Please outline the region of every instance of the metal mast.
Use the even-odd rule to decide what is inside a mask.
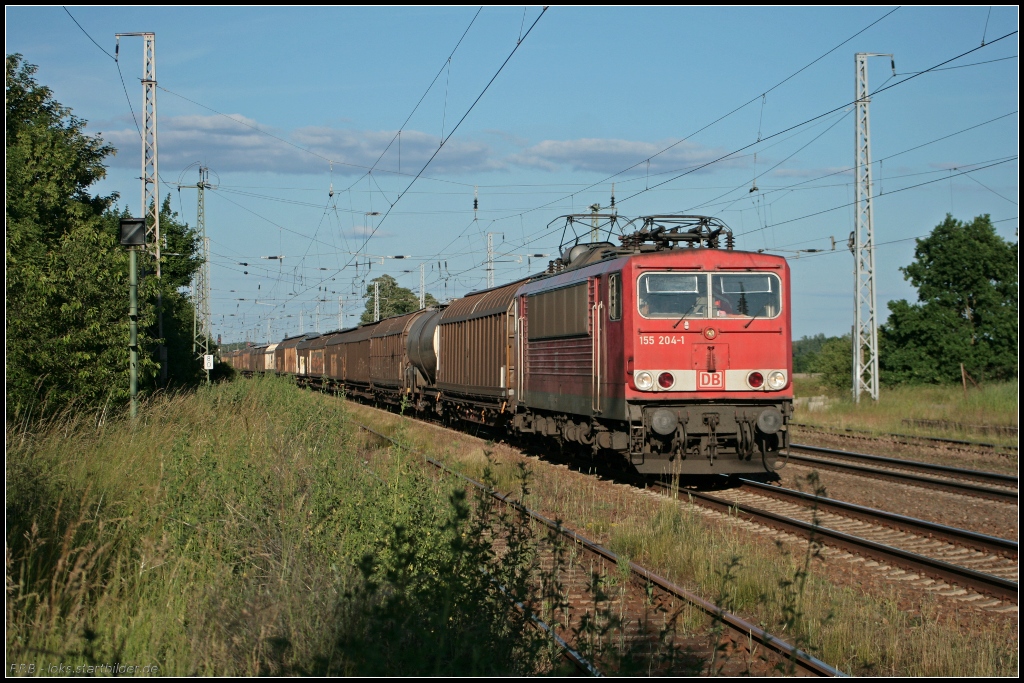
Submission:
[[[590,242],[595,243],[599,241],[598,214],[601,208],[599,203],[595,203],[589,207],[591,211],[591,223]]]
[[[159,189],[157,129],[157,83],[155,71],[155,33],[143,33],[144,42],[143,101],[142,117],[143,121],[142,168],[143,185],[142,189],[144,214],[147,219],[147,230],[151,234],[155,252],[157,277],[161,278],[161,238],[159,220]]]
[[[853,247],[855,262],[855,317],[853,331],[853,400],[858,403],[862,392],[867,392],[876,402],[879,396],[878,379],[879,368],[876,304],[873,221],[872,180],[868,77],[868,57],[888,56],[892,59],[892,54],[868,53],[855,53],[855,195],[856,203]]]
[[[115,54],[119,56],[119,37],[135,36],[142,37],[144,41],[142,87],[143,85],[142,128],[142,166],[141,170],[142,192],[142,215],[146,222],[147,243],[152,246],[156,264],[156,278],[162,279],[161,258],[162,244],[159,221],[159,191],[157,117],[157,83],[155,71],[155,33],[151,32],[115,33],[118,43]],[[162,381],[166,381],[168,372],[166,346],[161,344],[159,348],[160,372]],[[157,290],[157,314],[158,336],[163,339],[162,291]]]
[[[201,264],[193,278],[192,291],[194,313],[193,342],[193,351],[197,358],[202,362],[209,353],[209,344],[211,333],[209,249],[209,239],[206,235],[205,218],[205,189],[213,187],[208,183],[209,169],[200,165],[199,172],[197,211],[197,231],[201,240]],[[209,382],[209,370],[205,371]]]
[[[503,233],[489,232],[487,235],[487,288],[493,288],[494,284],[494,264],[493,237],[495,235],[503,235]]]
[[[419,306],[420,311],[425,308],[425,293],[424,270],[424,264],[421,263],[420,268],[420,285]]]
[[[379,293],[379,281],[375,280],[374,283],[374,320],[375,322],[380,320]]]
[[[493,287],[494,280],[493,271],[493,243],[492,239],[493,233],[487,233],[487,261],[486,272],[487,288]]]

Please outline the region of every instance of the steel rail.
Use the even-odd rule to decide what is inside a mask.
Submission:
[[[801,455],[792,452],[793,448],[808,450],[813,447],[791,445],[789,452],[789,461],[805,465],[850,472],[904,483],[1002,501],[1018,501],[1018,490],[999,489],[946,479],[941,479],[887,469],[883,469],[836,460],[829,460]],[[837,451],[829,454],[828,449],[823,449],[826,455],[852,460],[874,458],[878,458],[883,461],[892,460],[898,464],[915,462]],[[1015,484],[1016,478],[1011,477]]]
[[[562,656],[579,669],[582,673],[597,677],[605,677],[600,671],[580,653],[570,645],[553,629],[530,610],[521,602],[516,600],[509,593],[506,587],[493,579],[492,581],[502,593],[507,598],[512,602],[519,612],[529,617],[535,627],[545,632],[562,650]]]
[[[731,628],[757,641],[769,649],[790,660],[809,673],[820,676],[848,676],[845,673],[767,632],[759,627],[729,612],[630,560],[629,566],[632,573],[672,595],[692,604],[713,617],[720,620]],[[457,477],[501,502],[522,512],[534,520],[594,553],[613,563],[620,564],[621,558],[612,551],[530,509],[506,494],[490,489],[480,482],[450,468],[439,461],[421,454],[425,462],[450,475]],[[357,423],[359,427],[392,443],[398,445],[393,439],[371,428]]]
[[[876,433],[865,430],[814,425],[803,423],[792,422],[791,425],[805,429],[814,430],[820,432],[847,432],[853,434],[864,434],[855,438],[897,437],[903,439],[911,439],[921,441],[932,441],[936,442],[980,447],[994,449],[1000,449],[1019,450],[1017,445],[1004,445],[992,443],[939,437],[894,433]]]
[[[945,474],[967,477],[984,482],[1017,486],[1019,477],[1013,475],[998,473],[941,465],[919,461],[888,457],[801,444],[791,444],[790,448],[797,448],[804,451],[869,462],[886,464],[936,474]]]
[[[1018,541],[1001,538],[880,510],[832,498],[817,496],[804,492],[782,487],[769,485],[739,477],[743,488],[753,490],[759,494],[787,501],[797,501],[844,516],[858,519],[917,534],[948,541],[957,545],[1006,556],[1018,557]]]
[[[859,555],[865,556],[946,581],[1014,604],[1018,602],[1018,583],[875,542],[821,526],[811,524],[756,508],[745,504],[725,500],[700,492],[685,490],[689,497],[703,506],[728,514],[743,514],[752,521],[808,538],[816,537],[831,545]]]

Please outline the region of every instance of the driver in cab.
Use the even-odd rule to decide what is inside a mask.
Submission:
[[[712,287],[713,297],[713,315],[716,317],[730,317],[736,315],[735,303],[730,295],[725,293],[720,279],[714,278],[713,289]]]

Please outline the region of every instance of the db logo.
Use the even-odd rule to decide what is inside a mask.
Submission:
[[[722,372],[698,372],[698,389],[724,389],[724,377]]]

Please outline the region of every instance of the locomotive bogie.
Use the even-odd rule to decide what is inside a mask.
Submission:
[[[772,471],[775,453],[788,446],[788,429],[785,423],[792,411],[791,402],[780,401],[773,403],[708,403],[674,404],[656,403],[641,406],[643,439],[636,442],[630,452],[631,462],[643,473],[715,474]]]

